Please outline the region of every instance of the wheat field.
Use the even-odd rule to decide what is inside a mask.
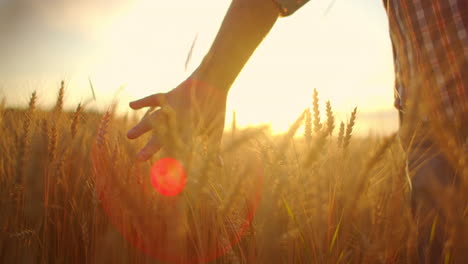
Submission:
[[[322,103],[316,91],[309,108],[299,115],[287,133],[273,136],[268,129],[260,127],[238,129],[235,122],[225,130],[220,157],[197,139],[179,143],[174,136],[174,149],[159,153],[148,162],[142,164],[134,162],[134,156],[144,143],[144,138],[132,143],[125,136],[127,130],[139,120],[134,116],[117,116],[112,105],[106,113],[91,112],[81,103],[72,113],[63,110],[65,88],[61,86],[54,109],[45,110],[36,104],[40,94],[32,93],[28,109],[8,109],[3,103],[0,109],[1,140],[0,145],[0,263],[393,263],[417,263],[417,233],[419,220],[412,217],[410,202],[410,185],[406,172],[405,153],[400,146],[398,136],[378,137],[355,137],[352,129],[359,120],[357,108],[349,114],[349,120],[336,120],[330,102]],[[449,216],[445,222],[447,233],[443,246],[444,263],[464,263],[468,258],[467,193],[465,188],[442,206]],[[177,196],[165,197],[152,187],[149,177],[152,163],[168,155],[180,160],[188,174],[184,190]],[[460,170],[466,174],[464,155],[459,157]],[[433,221],[434,228],[442,222]]]

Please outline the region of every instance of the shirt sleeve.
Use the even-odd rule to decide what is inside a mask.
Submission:
[[[277,5],[279,9],[280,15],[283,17],[288,16],[292,14],[309,1],[310,0],[273,0]]]

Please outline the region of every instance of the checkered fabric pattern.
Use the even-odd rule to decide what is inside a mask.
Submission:
[[[468,1],[464,0],[385,0],[385,4],[389,18],[390,34],[392,40],[394,54],[396,99],[395,104],[397,108],[404,110],[408,99],[416,103],[420,95],[426,100],[426,104],[433,109],[444,110],[446,116],[455,116],[467,118],[468,94],[467,90],[468,70],[467,58],[468,54]]]
[[[444,112],[444,116],[468,119],[468,94],[467,90],[468,70],[467,58],[468,50],[468,0],[384,0],[389,19],[390,35],[393,47],[395,76],[395,106],[404,112],[409,100],[417,104],[424,100],[425,105],[435,111]],[[279,5],[279,9],[282,16],[291,15],[309,0],[273,0]],[[424,117],[430,116],[432,112],[426,112]]]

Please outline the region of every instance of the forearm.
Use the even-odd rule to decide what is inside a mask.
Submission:
[[[227,92],[247,61],[275,23],[278,17],[278,9],[272,0],[233,0],[220,29],[208,53],[195,73],[197,77]]]

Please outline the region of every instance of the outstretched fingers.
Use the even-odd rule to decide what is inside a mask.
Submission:
[[[152,129],[157,125],[163,121],[163,113],[159,110],[152,113],[141,120],[138,124],[128,131],[127,136],[130,139],[135,139],[139,137]],[[164,125],[166,124],[161,124]]]
[[[153,135],[146,145],[143,148],[137,155],[137,160],[140,161],[146,161],[158,151],[160,150],[162,145],[161,144],[157,137],[154,135]]]
[[[134,101],[129,104],[131,108],[135,110],[140,109],[144,107],[160,107],[163,102],[165,94],[160,93],[158,94],[154,94],[138,100]]]

